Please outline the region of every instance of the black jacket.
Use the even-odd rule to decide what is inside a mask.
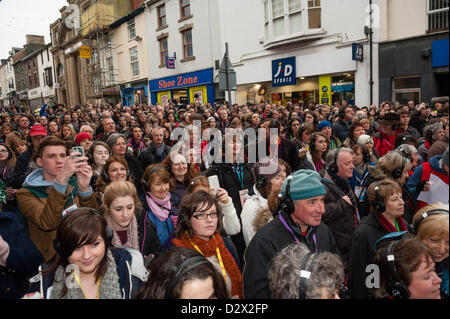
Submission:
[[[250,299],[259,299],[257,298],[267,299],[271,297],[267,275],[269,266],[273,257],[280,251],[290,244],[295,242],[293,235],[285,228],[280,219],[276,217],[257,232],[251,241],[245,253],[245,264],[243,274],[244,292],[245,298]],[[292,221],[291,217],[284,213],[281,214],[293,231],[298,240],[307,245],[313,253],[317,248],[318,252],[327,251],[340,255],[339,250],[337,246],[333,235],[326,224],[322,223],[317,227],[309,227],[306,237],[302,236],[299,227]],[[317,239],[315,244],[314,237]]]
[[[149,146],[145,148],[143,152],[139,155],[139,160],[141,161],[144,171],[150,165],[162,162],[162,159],[158,158],[157,154],[156,156],[156,151],[152,145],[150,144]],[[169,155],[171,148],[170,146],[166,145],[165,144],[163,155],[162,154],[163,159],[167,156]]]
[[[143,207],[141,213],[138,217],[138,228],[139,246],[139,250],[144,257],[151,255],[158,255],[162,250],[160,241],[157,233],[156,226],[152,222],[150,218],[146,217],[149,208],[144,195],[140,199]]]
[[[22,185],[25,180],[28,171],[31,158],[34,153],[34,149],[32,145],[30,144],[27,150],[20,154],[16,162],[13,175],[15,176],[14,180],[11,183],[12,188],[17,189],[23,188],[22,187]]]
[[[389,233],[380,223],[378,219],[374,213],[371,213],[362,219],[360,224],[353,234],[352,241],[352,245],[350,253],[349,276],[348,287],[353,298],[358,299],[365,299],[369,298],[369,291],[365,284],[368,273],[365,272],[367,265],[371,264],[375,255],[374,246],[377,240]]]
[[[351,123],[347,124],[345,121],[341,120],[340,120],[332,126],[332,131],[334,136],[335,136],[343,143],[348,136],[349,128]]]
[[[323,222],[328,225],[336,240],[337,245],[342,256],[346,272],[347,272],[352,239],[352,235],[357,226],[356,214],[357,212],[357,202],[352,191],[350,190],[349,198],[353,198],[354,206],[351,205],[345,200],[341,198],[346,195],[342,189],[338,185],[326,178],[322,178],[322,183],[326,189],[326,193],[324,197],[325,207],[326,211],[322,218]]]
[[[142,163],[134,156],[133,152],[127,152],[125,156],[128,166],[128,168],[133,179],[134,184],[138,192],[138,194],[142,194],[143,192],[143,188],[141,183],[141,179],[143,175],[144,171],[142,165]]]

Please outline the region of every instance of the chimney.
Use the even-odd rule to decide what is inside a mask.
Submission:
[[[45,40],[44,36],[38,35],[26,35],[26,44],[40,44],[45,45]]]

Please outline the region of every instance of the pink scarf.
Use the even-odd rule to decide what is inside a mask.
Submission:
[[[115,230],[113,233],[112,245],[115,246],[122,246],[129,247],[134,249],[139,250],[139,249],[137,223],[137,221],[136,216],[133,216],[133,218],[130,223],[127,230],[127,241],[123,246],[117,232]],[[113,229],[111,216],[109,215],[105,215],[105,218],[109,227]]]
[[[156,197],[155,197],[149,192],[147,192],[146,195],[147,203],[149,207],[152,212],[157,218],[157,219],[161,221],[165,221],[169,216],[172,207],[171,206],[170,197],[171,199],[171,195],[169,192],[164,200],[157,199]],[[174,225],[176,225],[177,217],[178,216],[171,216]]]

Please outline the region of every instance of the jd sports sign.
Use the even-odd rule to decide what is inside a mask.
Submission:
[[[285,58],[272,61],[272,86],[275,87],[289,85],[296,85],[296,73],[295,56],[293,57]]]

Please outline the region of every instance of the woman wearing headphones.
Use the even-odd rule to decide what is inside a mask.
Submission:
[[[144,195],[139,196],[143,209],[138,219],[138,226],[142,235],[142,241],[140,241],[140,249],[145,252],[149,248],[145,247],[147,242],[147,236],[145,231],[154,225],[163,250],[167,250],[172,245],[171,240],[174,236],[174,232],[177,222],[177,209],[179,202],[171,192],[174,188],[174,182],[166,168],[160,164],[155,164],[147,167],[141,179]]]
[[[102,169],[101,173],[97,180],[96,185],[96,195],[98,203],[103,203],[103,194],[106,188],[110,183],[118,181],[131,181],[132,179],[129,173],[127,163],[125,159],[121,157],[116,156],[112,156],[106,160],[105,164]]]
[[[0,168],[1,180],[3,181],[7,188],[6,192],[8,204],[13,204],[14,200],[14,195],[17,191],[17,189],[13,189],[10,185],[12,181],[13,181],[15,177],[13,173],[16,162],[16,157],[13,151],[4,143],[0,143]]]
[[[137,219],[142,209],[135,187],[132,183],[124,181],[118,181],[110,184],[106,187],[104,195],[104,215],[108,225],[113,231],[112,245],[125,247],[140,251],[145,258],[149,255],[155,255],[159,253],[161,249],[161,245],[156,232],[156,228],[152,223],[148,223],[146,229],[138,229]]]
[[[366,133],[364,127],[359,123],[353,123],[352,125],[351,123],[348,133],[348,137],[344,140],[343,145],[343,146],[351,148],[354,144],[356,144],[359,137],[359,136],[367,134]]]
[[[314,132],[311,136],[309,147],[309,150],[307,151],[306,158],[311,164],[314,167],[315,171],[320,172],[322,177],[323,177],[326,164],[325,159],[326,154],[328,153],[330,141],[324,133],[318,132]]]
[[[350,148],[354,151],[353,158],[353,162],[354,166],[353,173],[353,178],[349,179],[349,183],[355,195],[359,200],[359,202],[363,202],[367,188],[365,184],[366,180],[369,176],[369,166],[376,166],[370,159],[370,154],[366,146],[362,144],[355,144]]]
[[[360,299],[364,299],[369,297],[368,290],[366,286],[366,266],[373,262],[374,253],[374,245],[378,239],[392,232],[407,231],[407,223],[402,217],[404,213],[404,203],[402,197],[402,189],[399,184],[389,179],[382,180],[384,181],[372,183],[368,188],[367,193],[367,197],[370,207],[370,214],[363,218],[353,234],[352,239],[352,244],[350,252],[349,275],[349,288],[353,298]]]
[[[448,206],[446,206],[441,203],[435,203],[426,206],[419,210],[414,217],[413,224],[413,231],[431,251],[433,256],[433,260],[435,263],[435,270],[439,277],[442,281],[441,286],[441,297],[447,299],[449,296],[449,213]]]
[[[242,276],[235,256],[231,252],[236,251],[232,241],[221,236],[220,232],[222,228],[222,214],[220,206],[216,198],[209,193],[204,191],[199,191],[185,196],[179,207],[179,218],[177,227],[175,232],[176,236],[172,241],[175,246],[179,247],[183,247],[195,250],[208,259],[215,267],[218,272],[223,276],[229,297],[239,298],[243,298]]]
[[[40,267],[43,271],[43,277],[31,287],[31,291],[40,291],[41,297],[48,299],[132,299],[142,283],[147,280],[148,273],[144,266],[142,256],[138,253],[136,254],[124,249],[112,248],[111,243],[112,234],[105,219],[100,212],[91,208],[81,207],[65,215],[58,226],[54,246],[57,253],[49,263]]]
[[[110,157],[110,151],[109,146],[105,143],[100,141],[96,141],[90,146],[88,153],[89,162],[88,162],[91,166],[93,171],[93,175],[91,181],[91,185],[95,191],[96,189],[96,183],[99,176],[100,176],[107,159]]]
[[[441,299],[440,290],[441,280],[437,275],[434,269],[433,254],[427,246],[421,241],[414,237],[412,238],[408,237],[400,240],[388,242],[379,248],[374,259],[375,264],[379,267],[380,283],[380,288],[372,290],[375,298],[401,299]]]
[[[149,278],[136,295],[136,299],[227,299],[228,297],[223,278],[220,274],[208,260],[200,254],[194,250],[182,247],[171,247],[171,248],[153,260],[149,265]]]

